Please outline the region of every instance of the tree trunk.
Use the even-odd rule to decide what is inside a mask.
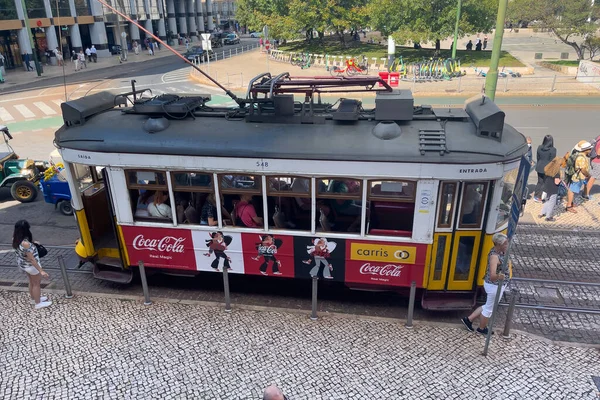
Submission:
[[[560,35],[558,33],[556,29],[552,27],[552,31],[556,36],[559,39],[564,43],[572,47],[576,52],[578,59],[579,60],[583,60],[584,56],[585,48],[584,48],[575,42],[568,41],[568,35],[564,38]]]
[[[338,36],[342,45],[345,46],[345,39],[343,29],[341,32],[338,30],[336,30],[336,33]]]

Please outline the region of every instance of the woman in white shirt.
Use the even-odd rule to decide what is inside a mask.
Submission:
[[[165,192],[157,191],[154,195],[154,199],[152,203],[148,204],[147,210],[150,216],[162,218],[172,219],[172,212],[171,207],[167,204],[168,196]]]

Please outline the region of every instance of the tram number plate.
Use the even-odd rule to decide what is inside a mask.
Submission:
[[[267,168],[269,167],[269,163],[268,161],[260,160],[258,161],[256,161],[256,167],[263,168]]]

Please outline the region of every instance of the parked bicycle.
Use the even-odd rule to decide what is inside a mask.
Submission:
[[[305,69],[310,68],[311,64],[311,56],[307,53],[298,55],[294,54],[293,53],[290,59],[290,63],[295,66],[299,66],[301,69]]]
[[[330,70],[331,76],[340,76],[345,73],[349,76],[354,76],[359,74],[366,75],[368,74],[368,64],[365,56],[363,56],[360,64],[353,58],[346,60],[344,69],[337,66],[333,66]]]

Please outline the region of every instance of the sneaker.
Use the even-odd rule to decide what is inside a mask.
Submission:
[[[282,275],[282,273],[278,271],[277,272],[273,272],[273,275]]]
[[[549,222],[553,222],[557,220],[553,217],[549,217],[551,218],[546,218],[545,221]]]
[[[487,327],[483,329],[479,328],[476,329],[477,332],[483,335],[487,335],[488,333],[488,329]],[[494,334],[493,330],[492,333],[493,334]]]
[[[51,301],[44,301],[35,305],[35,309],[39,309],[47,307],[48,307],[53,304],[52,303]]]
[[[539,213],[538,218],[540,218],[540,219],[545,217],[545,214],[540,214]]]
[[[534,196],[533,198],[534,202],[539,203],[540,203],[543,201],[539,198]]]
[[[472,322],[467,318],[469,317],[465,317],[461,319],[462,322],[465,326],[470,332],[474,332],[474,328],[472,326]]]
[[[48,300],[48,297],[46,296],[41,296],[40,298],[40,302],[44,302]],[[35,300],[31,299],[30,302],[30,304],[35,305]]]
[[[259,272],[263,275],[268,275],[267,272],[261,271]]]

